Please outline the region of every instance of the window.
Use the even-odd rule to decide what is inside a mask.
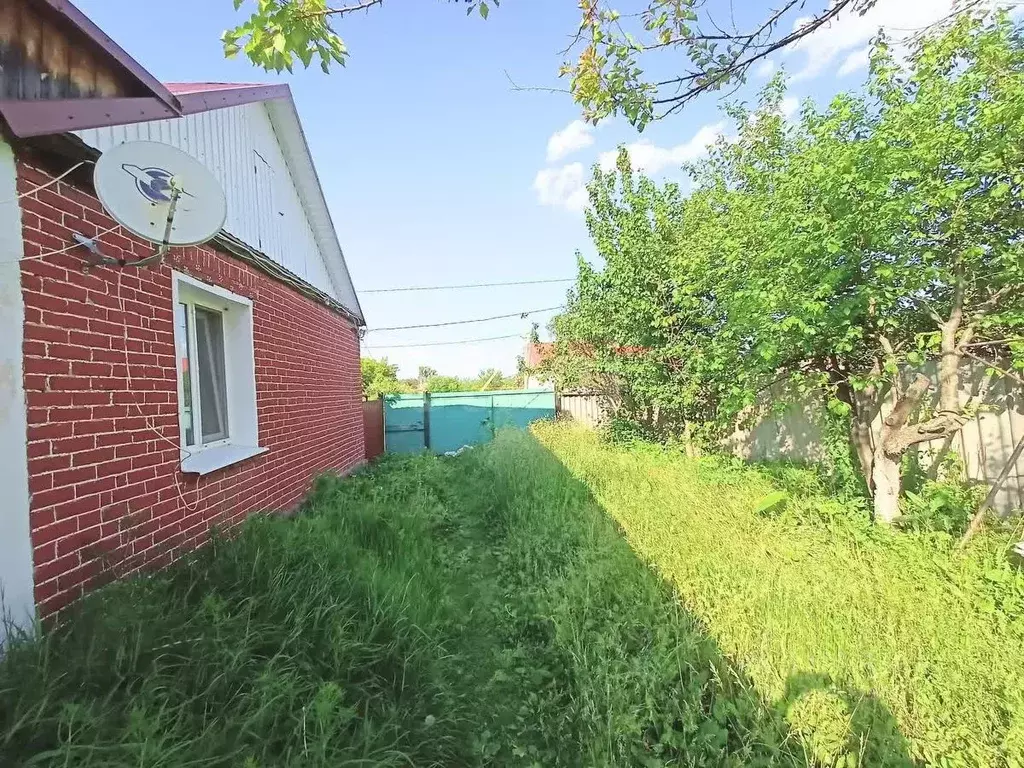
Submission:
[[[221,288],[205,284],[179,273],[174,273],[174,330],[178,371],[179,419],[182,442],[182,470],[205,474],[266,451],[259,447],[256,411],[252,317],[252,301]]]

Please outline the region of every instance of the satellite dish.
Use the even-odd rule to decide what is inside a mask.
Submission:
[[[218,234],[224,226],[227,210],[225,194],[214,175],[196,159],[175,147],[157,142],[138,141],[120,144],[104,152],[95,164],[94,184],[98,198],[112,218],[133,234],[159,245],[163,251],[169,246],[195,245],[206,242]]]

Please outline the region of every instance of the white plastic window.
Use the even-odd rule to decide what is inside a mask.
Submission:
[[[207,285],[185,275],[174,273],[174,328],[178,375],[178,408],[182,447],[182,469],[203,474],[259,453],[256,404],[252,309],[251,301],[219,287]]]

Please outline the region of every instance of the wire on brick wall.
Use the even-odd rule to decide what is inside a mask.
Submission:
[[[23,198],[29,196],[54,185],[68,176],[76,170],[87,164],[93,164],[93,161],[85,160],[74,165],[65,172],[45,183],[18,195],[16,197],[0,202],[0,205],[4,205],[19,201]]]
[[[375,332],[418,329],[423,328],[432,328],[484,322],[500,319],[504,319],[514,317],[525,318],[531,315],[556,310],[563,309],[564,305],[556,306],[481,318],[437,323],[404,326],[373,328],[366,329],[366,333]]]
[[[76,242],[63,248],[54,250],[31,256],[23,256],[15,260],[0,261],[0,264],[16,263],[16,262],[41,259],[57,255],[68,253],[76,248],[85,247],[80,243]],[[101,231],[90,239],[96,240],[121,228],[120,223],[115,225]]]
[[[132,381],[128,347],[128,326],[126,316],[126,307],[122,296],[121,287],[123,269],[118,269],[116,285],[118,302],[121,312],[123,323],[123,338],[128,389],[133,403],[136,409],[148,428],[162,440],[172,446],[176,451],[185,453],[185,460],[192,455],[188,450],[164,435],[144,412],[136,396]],[[177,469],[173,476],[176,490],[184,509],[188,512],[193,512],[197,510],[201,501],[201,485],[197,482],[195,490],[195,499],[192,505],[188,504],[182,489]]]

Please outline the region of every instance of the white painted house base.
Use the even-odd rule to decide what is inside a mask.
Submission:
[[[26,423],[26,405],[23,375],[23,344],[24,314],[19,261],[23,254],[21,211],[17,198],[15,161],[12,147],[0,140],[0,497],[0,594],[4,624],[0,629],[0,648],[11,624],[23,630],[31,629],[35,616],[32,550],[30,534]]]

